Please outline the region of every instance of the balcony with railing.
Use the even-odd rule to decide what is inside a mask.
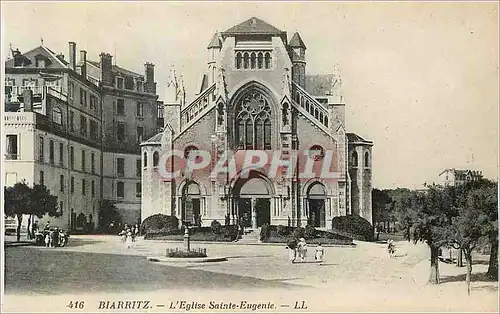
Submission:
[[[23,94],[25,90],[31,90],[36,101],[36,98],[45,99],[46,94],[49,94],[64,101],[67,101],[67,92],[60,86],[49,86],[43,85],[45,86],[5,86],[5,99],[6,103],[14,103],[23,101]]]
[[[181,123],[182,127],[183,127],[192,121],[202,112],[211,105],[215,103],[215,84],[214,84],[208,88],[202,93],[193,101],[185,108],[181,112]]]
[[[293,83],[292,87],[293,99],[296,105],[300,107],[312,118],[319,122],[323,126],[327,128],[329,127],[329,123],[328,112],[324,104],[319,102],[302,88],[298,84]]]

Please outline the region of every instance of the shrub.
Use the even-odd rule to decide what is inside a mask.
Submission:
[[[332,220],[332,231],[338,231],[343,232],[348,234],[354,238],[363,241],[374,241],[374,236],[373,227],[370,222],[365,219],[361,217],[356,215],[350,216],[344,216],[334,217]]]
[[[305,226],[304,237],[306,239],[312,239],[316,237],[317,232],[314,226],[313,226],[309,224]]]
[[[194,258],[207,257],[206,250],[207,249],[200,249],[187,251],[183,250],[179,250],[178,248],[174,250],[172,249],[167,249],[166,254],[167,257],[180,258]]]
[[[298,227],[294,229],[291,235],[292,238],[295,239],[299,239],[304,237],[305,236],[305,232],[304,228],[300,227]]]
[[[177,217],[173,216],[169,216],[161,214],[156,214],[147,218],[142,222],[141,227],[141,233],[144,234],[155,231],[160,230],[178,230],[178,224],[179,222]]]
[[[278,235],[283,236],[285,237],[290,235],[293,231],[294,228],[292,227],[280,225],[279,225],[277,226],[276,227],[276,231]]]
[[[222,230],[222,226],[221,223],[216,220],[213,220],[211,223],[211,227],[213,235],[214,234],[220,234]]]
[[[263,241],[264,241],[269,238],[270,232],[271,231],[270,228],[269,224],[266,223],[262,225],[260,235],[260,240]]]
[[[239,232],[239,226],[237,225],[226,225],[228,226],[224,226],[222,234],[225,239],[230,239],[228,240],[233,241],[237,239]]]

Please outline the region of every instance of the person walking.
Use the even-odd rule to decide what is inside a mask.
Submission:
[[[323,261],[324,252],[324,248],[323,248],[321,243],[318,243],[318,244],[315,250],[315,261],[320,263],[320,265]]]
[[[132,246],[132,242],[133,242],[132,238],[133,234],[131,230],[129,229],[127,229],[126,234],[126,242],[125,240],[127,248],[130,249]]]
[[[301,262],[304,262],[307,256],[307,244],[304,238],[300,238],[299,241],[298,245],[299,257]]]
[[[287,248],[289,252],[289,257],[290,261],[292,264],[296,262],[295,261],[297,256],[297,241],[294,239],[292,239],[288,241],[286,249]]]
[[[388,252],[391,258],[394,257],[395,251],[395,245],[392,239],[389,239],[387,243],[388,243],[387,250],[388,248]]]

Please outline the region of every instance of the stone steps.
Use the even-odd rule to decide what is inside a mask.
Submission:
[[[252,230],[247,230],[247,233],[241,236],[243,237],[236,242],[241,243],[260,243],[260,228]]]

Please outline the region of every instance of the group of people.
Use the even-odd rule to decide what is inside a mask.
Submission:
[[[61,247],[65,246],[68,242],[68,236],[65,231],[56,227],[50,227],[50,221],[45,224],[43,231],[33,230],[35,233],[35,238],[38,245],[45,245],[45,247]]]
[[[126,244],[127,248],[131,248],[132,247],[132,243],[135,242],[140,233],[140,229],[138,224],[134,224],[136,225],[130,227],[126,223],[123,229],[118,235],[122,236],[121,237],[121,241]]]
[[[307,257],[307,253],[308,249],[307,244],[304,238],[300,238],[298,241],[295,239],[290,240],[287,245],[287,249],[289,250],[289,255],[291,263],[295,263],[297,259],[297,254],[300,262],[305,262]],[[324,250],[320,242],[315,249],[315,254],[314,258],[315,262],[321,263],[323,262]]]

